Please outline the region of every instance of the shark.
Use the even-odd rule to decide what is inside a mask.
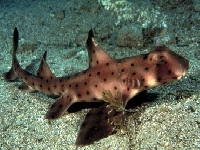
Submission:
[[[151,48],[151,50],[147,53],[120,59],[114,59],[99,45],[95,39],[92,28],[88,33],[86,44],[89,60],[89,66],[87,69],[70,76],[56,77],[52,72],[46,61],[47,51],[44,52],[43,56],[36,75],[29,72],[21,67],[16,55],[18,47],[19,35],[17,28],[14,28],[13,37],[12,65],[10,70],[4,74],[7,81],[14,81],[21,77],[23,84],[22,89],[26,89],[32,91],[39,91],[51,95],[55,95],[59,96],[51,106],[46,114],[46,119],[57,119],[63,115],[73,103],[80,102],[95,102],[104,101],[102,92],[109,90],[114,95],[118,90],[122,95],[122,105],[126,106],[128,101],[142,91],[169,83],[181,79],[186,73],[189,67],[189,61],[185,58],[176,53],[164,45],[158,44]]]

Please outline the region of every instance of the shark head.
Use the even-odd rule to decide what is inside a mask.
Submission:
[[[183,57],[177,54],[165,46],[156,46],[151,49],[147,59],[151,65],[155,66],[155,70],[154,72],[157,77],[157,81],[161,83],[166,83],[171,82],[175,80],[180,80],[186,73],[189,67],[189,61]]]

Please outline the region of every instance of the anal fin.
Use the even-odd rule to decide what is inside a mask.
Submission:
[[[30,92],[36,91],[26,83],[24,82],[18,86],[19,89],[23,91]]]

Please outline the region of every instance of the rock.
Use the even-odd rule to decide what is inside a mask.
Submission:
[[[176,39],[174,34],[170,33],[162,35],[161,35],[157,37],[154,38],[154,43],[157,43],[155,42],[159,37],[161,40],[162,44],[176,44]]]
[[[164,28],[157,27],[155,26],[154,28],[152,24],[151,24],[147,27],[142,29],[143,39],[143,46],[146,47],[153,44],[154,42],[154,38],[158,36],[164,36],[167,32],[168,29],[166,27]]]
[[[18,51],[19,53],[30,52],[28,53],[33,53],[37,47],[37,44],[35,43],[23,43],[25,44],[21,44]]]
[[[75,45],[78,47],[85,46],[85,34],[80,34],[76,36],[75,39]]]
[[[132,47],[137,48],[139,49],[143,47],[143,40],[142,27],[140,26],[131,24],[131,25],[126,26],[120,29],[117,36],[117,41],[116,41],[118,46],[121,47]]]
[[[195,6],[194,4],[194,10],[198,12],[200,11],[200,4],[196,4]]]
[[[200,48],[199,48],[195,50],[194,55],[196,59],[200,60]]]
[[[89,2],[83,4],[81,7],[82,10],[87,10],[85,11],[93,12],[93,13],[97,11],[99,8],[99,3],[95,1],[89,1],[91,2],[87,1]]]
[[[56,19],[59,20],[61,20],[65,18],[65,11],[63,10],[58,10],[58,11],[51,14],[50,15]]]
[[[200,1],[198,0],[193,0],[193,6],[195,11],[199,12],[200,10]]]

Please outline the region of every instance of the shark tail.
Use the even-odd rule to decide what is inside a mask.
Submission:
[[[18,32],[17,28],[15,28],[13,34],[13,45],[12,60],[12,66],[10,70],[4,74],[4,77],[6,81],[14,81],[18,79],[18,76],[15,71],[15,66],[14,66],[16,59],[17,61],[16,57],[16,53],[18,46],[19,35]]]

